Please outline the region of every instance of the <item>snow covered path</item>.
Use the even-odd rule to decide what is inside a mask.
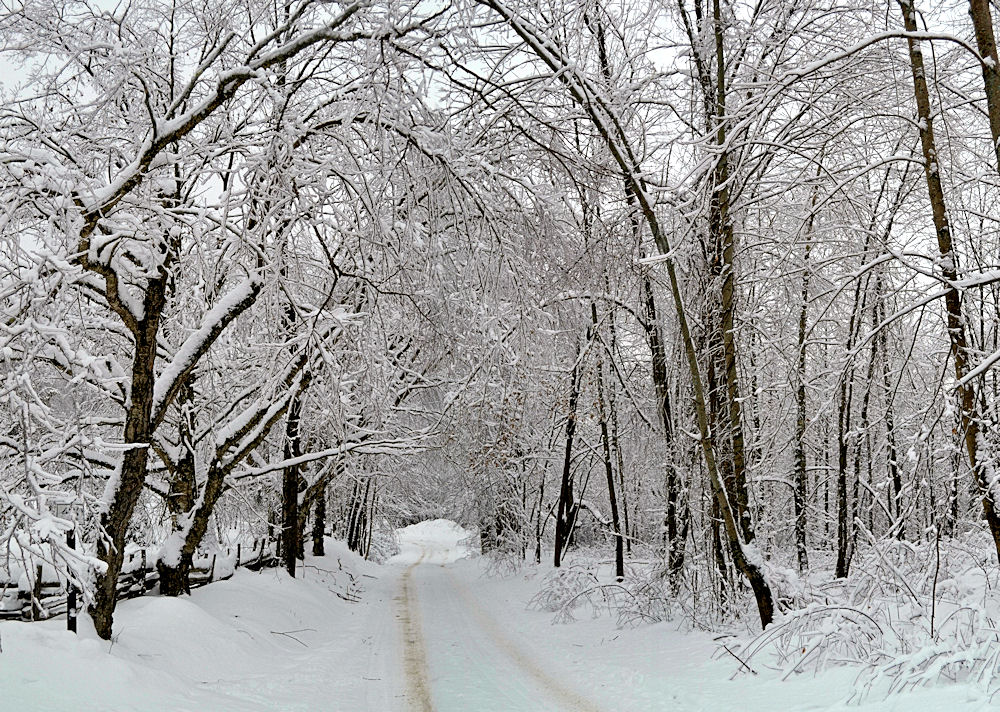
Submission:
[[[447,567],[456,556],[456,542],[431,538],[403,538],[404,552],[396,561],[418,557],[406,569],[401,578],[398,615],[404,634],[405,646],[403,654],[408,702],[411,710],[444,712],[474,709],[483,712],[513,710],[528,712],[563,710],[579,712],[597,712],[601,708],[564,681],[562,671],[549,670],[529,652],[525,643],[511,636],[485,606],[480,604],[461,581],[462,575],[476,572],[463,567],[458,575]]]

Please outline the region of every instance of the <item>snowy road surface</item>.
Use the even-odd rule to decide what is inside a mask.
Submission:
[[[965,712],[997,708],[981,690],[959,684],[912,690],[888,698],[873,696],[859,704],[849,702],[857,671],[849,666],[781,681],[776,674],[742,675],[735,661],[721,657],[711,635],[664,623],[620,631],[607,615],[592,620],[585,612],[573,624],[553,625],[551,613],[525,610],[525,602],[539,589],[541,572],[531,567],[508,578],[485,576],[481,559],[465,558],[464,529],[438,519],[401,530],[401,552],[384,567],[365,562],[331,539],[327,557],[309,558],[294,581],[281,571],[239,572],[231,579],[196,590],[190,598],[146,597],[123,603],[116,615],[116,640],[109,644],[84,631],[78,638],[63,631],[64,621],[0,624],[0,712],[382,712],[720,712],[733,709],[749,712],[857,711],[862,712]],[[342,600],[347,586],[363,588],[360,603]]]
[[[407,566],[401,577],[397,616],[404,638],[405,699],[410,710],[445,712],[455,710],[542,712],[548,710],[595,712],[603,708],[579,692],[558,665],[545,665],[531,650],[527,642],[504,630],[502,622],[474,596],[462,581],[471,571],[467,568],[454,571],[449,565],[461,555],[460,540],[463,533],[440,526],[404,531],[401,544],[403,551],[395,560]]]

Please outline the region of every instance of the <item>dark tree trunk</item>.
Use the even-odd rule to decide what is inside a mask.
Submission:
[[[96,575],[95,590],[89,611],[99,637],[109,641],[112,634],[113,616],[117,600],[117,582],[123,564],[127,530],[147,477],[148,465],[148,453],[152,436],[152,410],[155,381],[155,366],[160,318],[164,308],[167,279],[165,275],[150,281],[146,291],[143,306],[144,319],[133,324],[132,331],[135,342],[135,349],[132,362],[132,373],[123,439],[126,449],[122,457],[117,484],[106,512],[101,515],[101,525],[106,537],[99,538],[97,545],[97,556],[106,566],[105,571]]]
[[[796,402],[796,435],[794,447],[794,489],[793,498],[795,521],[794,527],[798,568],[800,574],[808,569],[806,500],[807,496],[807,464],[805,439],[807,422],[806,401],[806,386],[808,302],[810,271],[809,260],[811,248],[811,232],[813,216],[811,212],[806,231],[798,326],[798,348]],[[814,196],[813,209],[816,201]]]
[[[293,464],[283,468],[282,485],[282,564],[290,576],[295,577],[297,558],[301,549],[298,504],[300,482],[298,465]],[[286,460],[301,456],[300,428],[301,401],[296,395],[289,408],[286,423],[284,454]]]
[[[193,375],[179,391],[177,402],[179,413],[179,437],[181,453],[170,479],[170,492],[166,500],[167,507],[171,514],[172,533],[178,533],[180,520],[187,515],[196,516],[193,510],[197,490],[196,469],[193,435],[196,431],[195,414],[195,382]],[[156,562],[159,580],[159,590],[161,595],[174,596],[190,593],[189,574],[192,567],[193,554],[184,554],[187,547],[183,547],[176,565],[167,564],[160,560]]]
[[[716,56],[716,82],[715,123],[716,143],[720,151],[716,166],[709,222],[713,243],[721,246],[721,290],[720,313],[721,340],[728,410],[726,425],[730,442],[731,476],[727,489],[745,543],[754,540],[754,529],[750,510],[740,390],[738,376],[738,354],[735,330],[736,297],[735,288],[735,234],[730,214],[730,191],[729,154],[726,148],[727,102],[724,24],[719,0],[713,0],[713,20]]]
[[[875,287],[873,311],[874,347],[877,351],[883,393],[887,451],[886,460],[889,483],[889,510],[894,520],[890,524],[890,533],[900,540],[905,539],[905,525],[902,501],[902,479],[898,459],[894,419],[893,393],[886,336],[884,329],[880,327],[884,319],[884,306],[883,302],[886,297],[882,279],[882,269],[876,268],[874,283]]]
[[[575,360],[571,372],[571,381],[565,432],[565,446],[562,473],[555,525],[554,557],[553,561],[555,568],[560,566],[564,550],[568,544],[573,527],[576,512],[572,476],[572,454],[575,436],[577,407],[581,382],[582,360],[584,347],[582,343],[578,346]]]
[[[848,460],[850,444],[848,438],[851,431],[851,419],[853,395],[854,361],[852,357],[843,374],[839,392],[837,444],[838,448],[837,475],[837,556],[835,574],[836,578],[846,578],[849,572],[855,528],[854,524],[858,503],[860,448],[855,446],[853,496],[848,496]],[[853,351],[857,334],[863,319],[867,290],[862,288],[862,280],[858,280],[855,287],[845,347],[845,352],[849,354]],[[869,244],[866,238],[863,255],[867,255]]]
[[[615,387],[613,377],[607,384],[608,405],[611,415],[611,444],[617,456],[620,485],[619,493],[621,498],[625,533],[629,531],[629,516],[621,451],[619,447],[617,413],[615,406]],[[610,61],[607,51],[604,24],[601,18],[588,16],[587,20],[595,34],[598,44],[599,60],[603,77],[608,89],[614,87]],[[609,493],[617,541],[616,552],[620,552],[622,541],[622,530],[618,521],[617,502],[611,467],[610,451],[606,443],[605,448],[605,457],[609,480]],[[610,358],[614,359],[617,337],[614,317],[610,323]],[[640,234],[638,219],[633,209],[631,217],[633,232],[638,242]],[[628,189],[627,178],[624,182],[629,206],[634,209],[634,198]],[[611,293],[610,283],[606,268],[603,274],[606,292]],[[596,307],[592,302],[592,312],[594,319],[593,329],[597,330]],[[620,581],[624,576],[623,559],[621,565],[617,567]],[[602,412],[602,428],[607,429],[607,422]],[[631,541],[627,540],[626,546],[631,553]],[[621,559],[621,553],[616,553],[616,562]]]
[[[849,365],[843,374],[839,392],[837,444],[838,450],[836,491],[837,511],[837,557],[835,571],[835,578],[846,578],[849,572],[850,560],[849,552],[850,538],[850,529],[852,518],[852,502],[856,507],[856,497],[849,501],[847,472],[848,468],[848,435],[851,425],[851,403],[853,392],[852,382],[854,375],[853,365]],[[848,329],[847,350],[849,354],[853,346],[853,336],[857,305],[857,293],[856,295],[855,308],[852,312]]]
[[[685,539],[679,536],[680,529],[678,511],[679,491],[680,487],[676,468],[673,461],[674,436],[665,343],[659,323],[654,291],[648,272],[643,270],[641,277],[642,285],[643,304],[646,320],[645,328],[647,343],[651,353],[652,378],[656,397],[656,404],[667,452],[665,479],[665,498],[664,533],[668,575],[675,588],[683,567],[685,552]]]
[[[326,497],[325,488],[321,488],[316,498],[314,509],[314,515],[312,531],[312,554],[315,556],[325,556],[325,546],[324,542],[326,521]]]
[[[352,495],[348,528],[347,545],[353,551],[363,554],[368,524],[368,503],[372,482],[371,478],[366,478],[363,489],[360,482],[356,482]]]
[[[174,561],[157,561],[161,595],[176,596],[190,592],[188,580],[193,564],[194,555],[206,532],[215,506],[225,490],[225,477],[228,471],[218,463],[213,463],[209,468],[202,496],[194,510],[189,513],[190,520],[183,534],[178,559]]]
[[[997,165],[997,170],[1000,171],[1000,66],[989,0],[969,0],[971,17],[973,23],[978,50],[983,60],[981,64],[987,102],[989,120]]]
[[[710,521],[712,537],[712,550],[716,568],[719,576],[719,596],[722,603],[726,601],[730,584],[720,528],[723,526],[719,504],[714,498],[711,503],[711,512]]]
[[[546,479],[548,472],[549,461],[547,459],[543,466],[541,480],[539,486],[539,490],[537,506],[535,514],[535,545],[534,556],[536,565],[541,563],[542,545],[542,540],[544,527],[543,523],[548,519],[543,515],[544,505],[544,499]]]
[[[193,564],[193,556],[182,553],[178,565],[165,565],[161,560],[156,563],[159,580],[159,593],[164,596],[179,596],[183,594],[190,594],[189,574]]]
[[[616,578],[619,582],[624,580],[624,545],[617,499],[609,432],[605,394],[603,359],[598,358],[596,366],[597,370],[597,377],[598,405],[603,457],[608,489],[609,504],[611,511],[613,532],[615,539],[615,564]],[[595,337],[599,339],[598,332],[598,317],[595,303],[591,302],[592,325]]]
[[[609,417],[610,446],[615,455],[615,459],[618,475],[618,495],[621,503],[622,523],[622,530],[627,536],[630,531],[629,501],[624,467],[623,456],[619,435],[619,424],[616,393],[616,379],[613,377],[608,380],[607,397]],[[617,329],[613,317],[609,324],[610,343],[609,347],[610,357],[612,360],[617,352]],[[625,536],[625,550],[627,554],[631,555],[631,537]],[[611,289],[605,271],[605,278],[606,290],[610,293]]]
[[[77,633],[78,613],[78,589],[75,583],[67,581],[67,630],[72,633]],[[68,549],[75,550],[76,546],[76,537],[75,530],[71,528],[66,533],[66,544]]]

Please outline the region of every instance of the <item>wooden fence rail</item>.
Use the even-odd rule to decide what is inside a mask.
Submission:
[[[0,583],[0,619],[19,619],[25,621],[43,620],[67,613],[68,592],[66,581],[44,581],[43,570],[40,565],[36,570],[33,589],[26,590],[18,586],[17,582]],[[199,566],[192,567],[189,577],[189,586],[194,588],[230,578],[237,568],[257,570],[278,565],[275,540],[254,540],[248,549],[240,543],[233,548],[227,548],[221,561],[218,553],[196,557]],[[159,580],[154,559],[146,548],[127,554],[122,573],[118,576],[117,595],[119,600],[130,599],[147,594],[155,588]]]

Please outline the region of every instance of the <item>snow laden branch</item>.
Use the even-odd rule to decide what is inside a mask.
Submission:
[[[233,481],[256,477],[281,470],[287,467],[297,466],[327,459],[335,459],[349,454],[360,455],[412,455],[432,447],[430,441],[434,434],[431,430],[422,432],[414,432],[398,438],[368,438],[346,442],[334,447],[307,453],[297,457],[274,462],[235,473],[232,477]]]
[[[234,288],[205,315],[199,328],[188,336],[158,377],[154,391],[152,409],[152,420],[155,426],[162,422],[168,408],[202,357],[208,352],[212,345],[225,329],[254,303],[263,285],[261,275],[253,275]]]
[[[183,139],[224,104],[232,99],[247,82],[262,77],[263,71],[287,62],[310,47],[321,44],[330,45],[368,39],[386,39],[402,36],[426,25],[427,20],[396,26],[381,27],[369,30],[345,30],[344,26],[368,4],[356,2],[345,7],[334,17],[321,26],[305,32],[298,31],[299,14],[313,3],[303,3],[287,22],[276,28],[250,49],[245,59],[240,65],[219,73],[208,96],[184,113],[164,119],[153,117],[147,138],[132,161],[105,187],[94,192],[93,199],[82,211],[81,252],[84,260],[90,260],[90,237],[100,220],[129,193],[141,184],[159,155],[169,146]],[[230,34],[219,43],[214,51],[196,70],[181,97],[188,98],[211,64],[235,38]],[[281,38],[293,35],[292,39],[280,43]],[[180,105],[175,101],[170,114]],[[270,44],[278,45],[265,52]]]

